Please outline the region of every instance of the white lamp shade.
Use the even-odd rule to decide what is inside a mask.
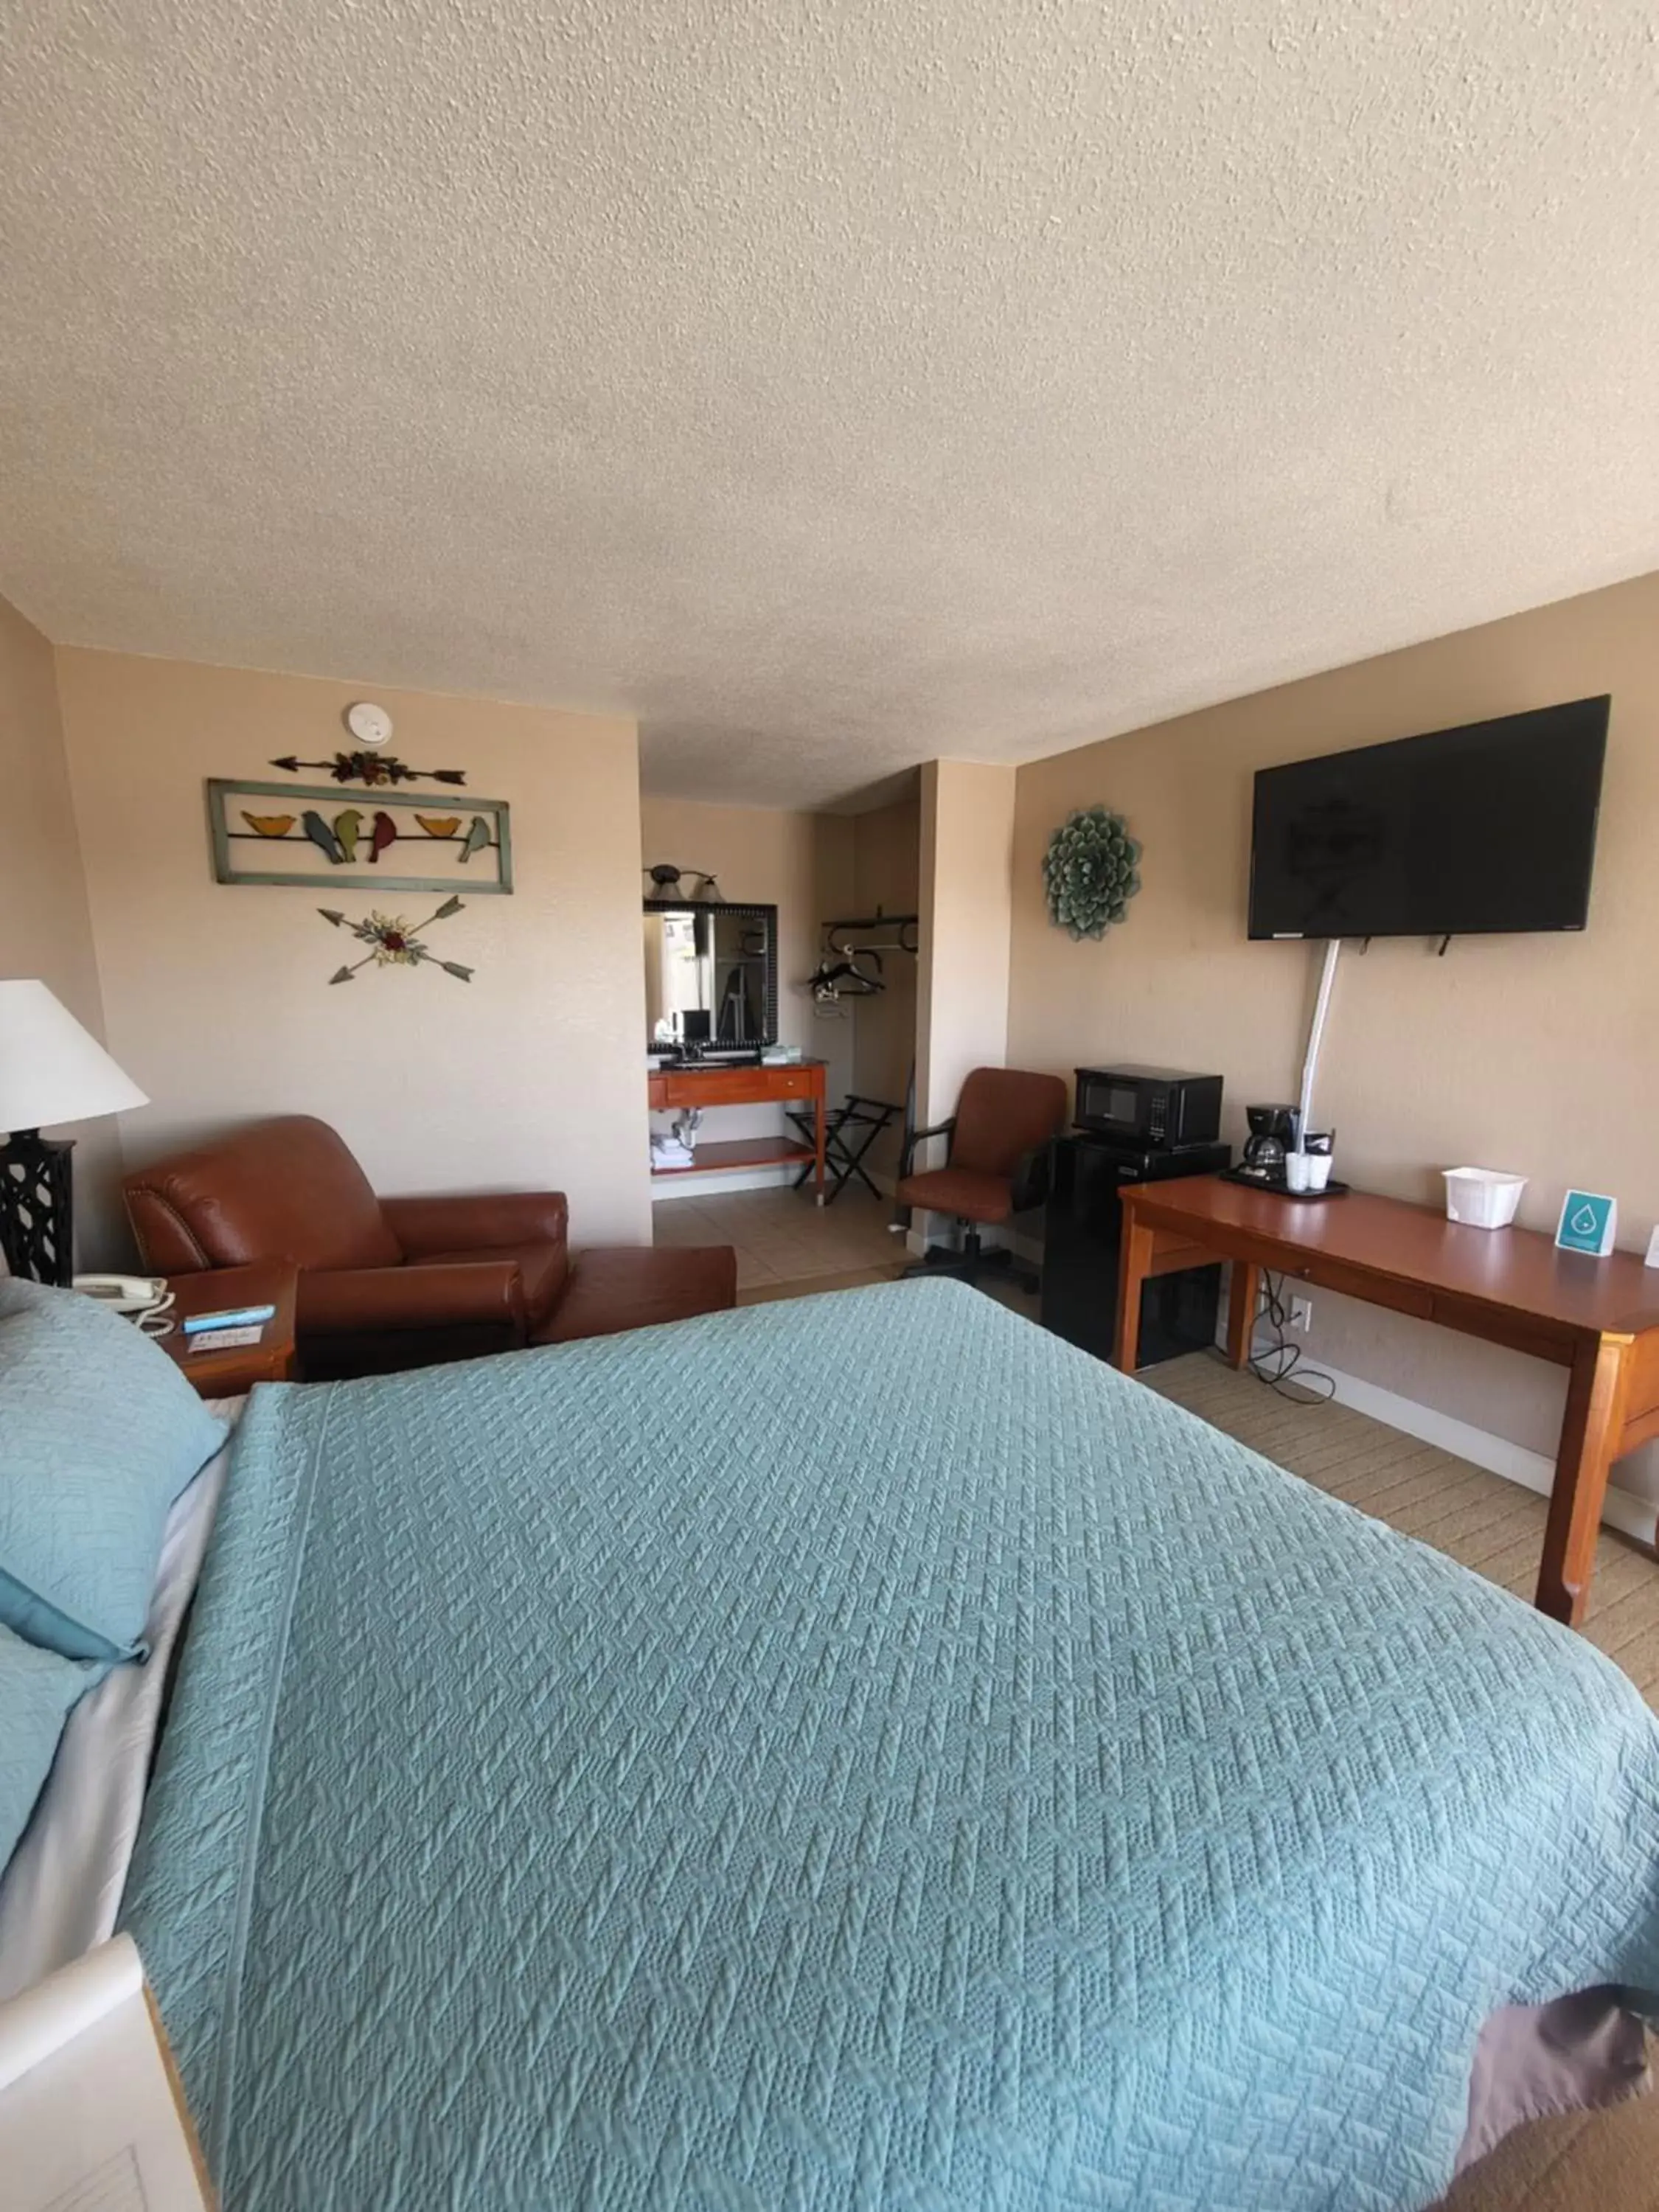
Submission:
[[[89,1034],[39,980],[0,980],[0,1132],[8,1133],[86,1120],[148,1104],[149,1100]]]

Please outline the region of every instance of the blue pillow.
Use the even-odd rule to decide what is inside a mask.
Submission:
[[[4,1871],[46,1779],[68,1713],[78,1698],[107,1673],[106,1666],[68,1660],[21,1640],[0,1626],[0,1874]]]
[[[206,1409],[168,1356],[127,1321],[80,1293],[0,1276],[0,1626],[69,1658],[112,1662],[138,1656],[167,1512],[177,1496],[225,1440],[225,1429]]]

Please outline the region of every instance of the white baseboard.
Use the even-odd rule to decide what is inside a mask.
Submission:
[[[799,1172],[799,1163],[698,1174],[694,1170],[652,1179],[651,1203],[678,1198],[791,1186]],[[883,1197],[891,1200],[895,1178],[878,1171],[872,1171],[872,1178]],[[861,1194],[867,1201],[868,1192]]]
[[[1338,1401],[1421,1441],[1431,1443],[1545,1497],[1551,1493],[1555,1469],[1552,1459],[1315,1358],[1310,1362],[1334,1381]],[[1658,1507],[1610,1484],[1606,1494],[1601,1517],[1604,1524],[1644,1542],[1654,1542]]]
[[[1315,1352],[1309,1352],[1309,1365],[1333,1380],[1335,1401],[1546,1498],[1553,1490],[1555,1462],[1549,1457],[1334,1366]],[[1601,1518],[1604,1524],[1647,1544],[1655,1543],[1659,1506],[1608,1483]],[[1216,1346],[1224,1351],[1231,1276],[1225,1284],[1218,1316]],[[1271,1345],[1259,1342],[1254,1348],[1265,1352]]]
[[[651,1204],[676,1199],[734,1194],[744,1191],[783,1187],[792,1184],[799,1167],[785,1163],[780,1165],[715,1170],[700,1174],[693,1170],[652,1179]]]

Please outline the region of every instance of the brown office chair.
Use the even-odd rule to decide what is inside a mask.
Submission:
[[[1026,1288],[1036,1289],[1037,1278],[1006,1249],[983,1251],[980,1226],[998,1224],[1042,1201],[1047,1194],[1051,1142],[1065,1123],[1066,1088],[1060,1078],[1012,1069],[978,1068],[963,1080],[956,1115],[944,1123],[913,1133],[905,1146],[896,1199],[902,1207],[917,1207],[951,1216],[965,1224],[962,1244],[930,1248],[924,1263],[908,1273],[945,1272],[969,1282],[988,1269],[1004,1273]],[[913,1174],[914,1154],[921,1143],[941,1134],[949,1139],[945,1167]]]

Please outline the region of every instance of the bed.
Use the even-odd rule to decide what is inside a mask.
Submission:
[[[228,2207],[836,2207],[1409,2208],[1438,2195],[1465,2133],[1476,2039],[1494,2012],[1597,1985],[1659,1987],[1659,1730],[1627,1680],[1583,1642],[1431,1553],[1371,1523],[974,1292],[945,1282],[892,1285],[397,1378],[259,1391],[242,1419],[125,1901]]]

